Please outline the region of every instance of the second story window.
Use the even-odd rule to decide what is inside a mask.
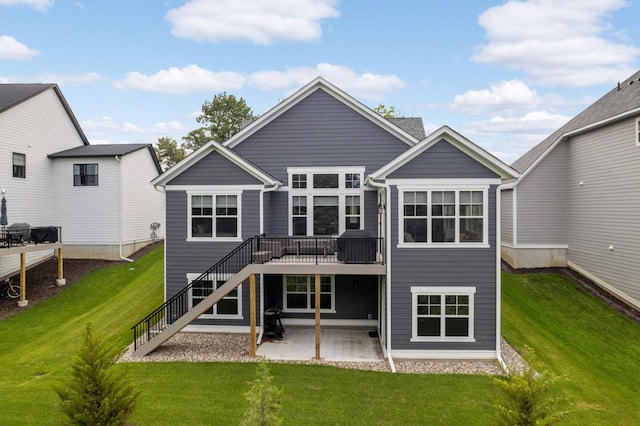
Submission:
[[[26,178],[26,155],[19,153],[13,153],[13,177],[18,178]]]
[[[94,163],[89,164],[73,164],[73,172],[74,186],[98,186],[98,164]]]
[[[233,240],[239,239],[241,234],[239,194],[197,194],[190,195],[190,225],[188,238],[195,240],[206,239]]]
[[[415,190],[407,188],[399,191],[399,243],[408,246],[420,246],[488,244],[487,189],[476,188],[467,190],[451,189],[434,190],[422,189]]]

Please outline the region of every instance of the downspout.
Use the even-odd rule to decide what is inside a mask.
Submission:
[[[123,239],[123,180],[122,161],[121,157],[116,155],[114,158],[118,161],[119,165],[120,173],[119,204],[119,258],[124,261],[133,262],[133,259],[128,258],[124,256],[122,251]]]
[[[497,360],[505,372],[509,372],[508,368],[502,357],[501,350],[501,278],[501,190],[512,187],[513,183],[499,185],[496,189],[496,354]]]
[[[394,361],[392,357],[391,342],[391,240],[390,236],[391,232],[391,216],[389,212],[389,209],[391,205],[391,191],[389,185],[385,183],[381,183],[375,182],[370,175],[367,179],[367,183],[370,185],[384,190],[385,198],[385,245],[385,260],[386,276],[385,280],[386,300],[386,328],[385,332],[386,338],[386,354],[392,374],[397,372]]]
[[[165,234],[164,242],[165,248],[163,251],[163,256],[164,268],[165,268],[163,281],[164,281],[163,285],[164,299],[162,299],[166,302],[167,298],[166,267],[167,263],[166,256],[167,252],[166,247],[167,243],[166,232],[165,230]],[[154,189],[158,192],[164,194],[164,207],[165,211],[164,215],[165,219],[165,228],[166,230],[166,186],[163,186],[162,189],[159,189],[159,185],[153,185]]]
[[[272,192],[278,189],[280,185],[280,182],[278,182],[269,187],[262,188],[260,191],[260,202],[259,206],[260,222],[260,227],[259,232],[261,236],[264,232],[264,194],[267,192]],[[260,275],[260,329],[257,341],[258,344],[261,344],[263,336],[264,330],[263,320],[265,307],[264,306],[264,275],[262,272]]]

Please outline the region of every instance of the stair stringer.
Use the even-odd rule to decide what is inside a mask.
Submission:
[[[253,274],[258,273],[259,266],[254,264],[250,264],[228,279],[222,286],[218,288],[182,316],[149,340],[139,347],[132,353],[132,357],[137,358],[142,357],[150,353],[184,328],[228,294],[230,292],[240,285]]]

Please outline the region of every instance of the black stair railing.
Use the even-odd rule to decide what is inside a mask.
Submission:
[[[132,327],[134,340],[134,350],[150,340],[183,315],[190,310],[189,295],[192,288],[198,285],[203,281],[211,281],[215,282],[224,281],[241,270],[252,262],[252,255],[258,246],[258,241],[262,236],[249,238],[201,275],[194,280],[172,297]]]

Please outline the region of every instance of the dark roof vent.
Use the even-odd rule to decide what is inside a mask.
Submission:
[[[630,81],[629,81],[628,85],[631,86],[629,85],[633,85],[634,81],[632,80]]]
[[[617,90],[620,91],[621,90],[621,86],[619,81],[617,84]]]

